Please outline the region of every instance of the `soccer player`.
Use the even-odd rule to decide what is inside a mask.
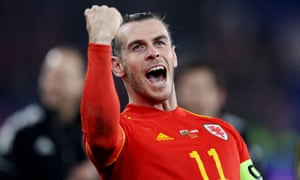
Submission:
[[[251,161],[246,145],[236,129],[227,123],[215,118],[198,115],[178,107],[173,80],[174,70],[177,66],[177,58],[174,46],[171,39],[168,27],[161,18],[150,13],[141,13],[126,15],[123,19],[117,8],[96,5],[89,9],[86,9],[85,13],[89,38],[88,57],[88,66],[81,105],[82,125],[86,151],[97,168],[103,179],[133,180],[142,179],[174,179],[235,180],[247,180],[262,179]],[[128,94],[129,102],[124,111],[120,114],[120,106],[111,71],[118,77],[122,78]]]

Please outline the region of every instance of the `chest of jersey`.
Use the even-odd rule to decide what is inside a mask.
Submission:
[[[202,121],[198,118],[193,116],[159,116],[154,119],[148,118],[142,119],[129,117],[123,121],[122,126],[126,135],[126,142],[122,152],[116,164],[116,168],[120,168],[124,177],[127,176],[131,179],[145,179],[145,173],[152,178],[149,179],[219,179],[223,180],[228,179],[239,179],[239,152],[234,137],[216,122]]]

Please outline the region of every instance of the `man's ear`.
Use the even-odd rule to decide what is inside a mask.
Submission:
[[[175,50],[175,46],[173,46],[172,49],[172,55],[174,59],[174,67],[175,69],[178,65],[177,55]]]
[[[115,56],[112,56],[112,70],[115,76],[119,77],[123,77],[125,74],[124,67],[121,61],[121,59]]]

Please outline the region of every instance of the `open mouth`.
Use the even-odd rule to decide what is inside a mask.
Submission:
[[[146,78],[152,83],[164,82],[166,78],[166,68],[164,66],[160,65],[159,66],[155,66],[149,69],[146,73]]]

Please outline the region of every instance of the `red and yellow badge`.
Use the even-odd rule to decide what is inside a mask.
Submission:
[[[227,134],[219,124],[204,124],[204,128],[209,132],[214,135],[224,140],[228,140],[228,136]]]

